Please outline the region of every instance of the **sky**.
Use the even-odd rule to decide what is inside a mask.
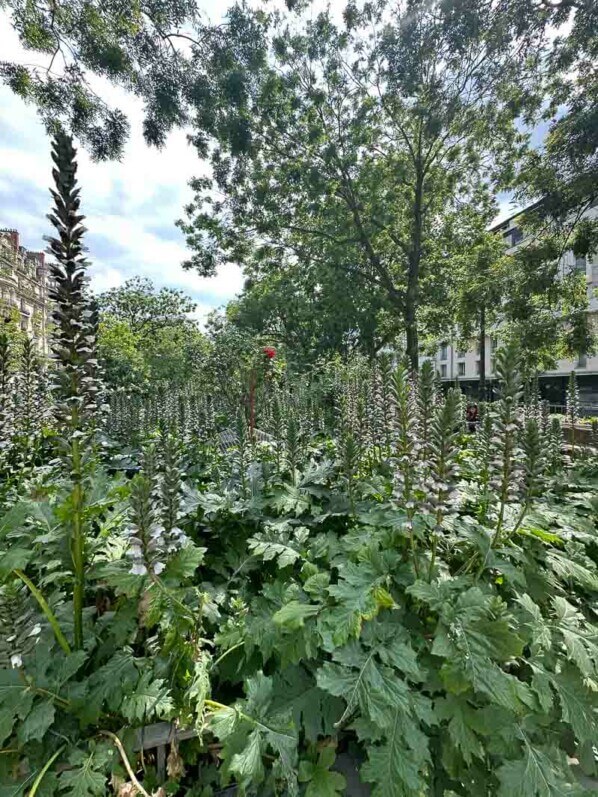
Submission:
[[[212,309],[222,306],[242,289],[243,279],[240,269],[232,264],[221,267],[213,278],[202,278],[196,272],[182,270],[181,263],[190,256],[181,233],[174,222],[183,216],[183,206],[193,198],[187,180],[204,172],[206,167],[186,140],[184,130],[172,132],[162,150],[147,147],[141,134],[142,106],[141,101],[97,78],[92,86],[110,103],[126,110],[131,124],[131,134],[121,162],[93,163],[83,149],[79,149],[79,176],[82,189],[82,210],[86,216],[88,257],[91,263],[89,272],[93,291],[101,292],[116,286],[136,275],[149,277],[157,287],[168,286],[184,290],[198,304],[194,315],[201,324]],[[50,142],[33,106],[28,105],[0,83],[0,227],[18,228],[23,246],[37,251],[45,249],[43,237],[51,231],[46,217],[50,204],[48,189],[51,172]],[[45,65],[43,55],[22,50],[7,13],[0,11],[0,38],[3,60]],[[202,6],[208,18],[216,22],[229,4],[220,0],[204,0]],[[498,220],[511,216],[515,209],[508,196],[499,196],[500,208]]]
[[[183,206],[193,198],[187,181],[205,170],[194,149],[187,144],[184,130],[173,132],[162,150],[146,147],[141,132],[142,104],[124,92],[105,83],[101,87],[103,97],[127,112],[131,125],[131,135],[121,162],[95,163],[79,148],[79,179],[82,190],[82,211],[86,216],[88,257],[91,262],[89,272],[93,291],[100,292],[119,285],[134,275],[148,276],[157,287],[168,286],[184,290],[198,304],[194,314],[201,323],[212,309],[223,305],[242,289],[243,279],[240,269],[232,264],[220,268],[215,278],[202,278],[196,272],[182,270],[181,264],[190,254],[175,221],[183,216]],[[52,232],[46,216],[50,208],[49,184],[51,176],[50,142],[34,107],[27,104],[0,83],[0,226],[19,229],[22,245],[37,252],[47,247],[42,237]],[[22,50],[6,12],[0,12],[0,38],[3,60],[43,64],[43,55]]]

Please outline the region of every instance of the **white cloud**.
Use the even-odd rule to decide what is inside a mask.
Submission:
[[[133,275],[148,276],[159,286],[168,285],[187,291],[199,305],[196,315],[203,317],[214,307],[223,304],[241,289],[243,280],[239,269],[232,265],[221,268],[214,278],[205,278],[182,269],[181,262],[189,257],[182,234],[174,227],[175,220],[183,216],[183,208],[193,195],[186,182],[192,177],[205,172],[206,166],[187,142],[185,130],[172,132],[163,150],[150,149],[144,143],[141,130],[142,108],[140,101],[98,78],[93,87],[110,103],[125,109],[131,123],[131,135],[121,162],[94,163],[83,150],[79,150],[79,176],[82,189],[82,208],[87,218],[90,273],[93,289],[101,291],[118,285]],[[0,225],[19,228],[24,246],[33,249],[44,249],[43,236],[51,231],[44,214],[49,208],[48,188],[51,172],[50,143],[33,106],[28,106],[5,86],[0,86]],[[0,12],[0,37],[4,59],[43,65],[43,56],[23,50],[11,25],[8,15]],[[213,18],[219,6],[211,2]]]

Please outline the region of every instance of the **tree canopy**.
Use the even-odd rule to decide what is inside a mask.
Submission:
[[[208,342],[190,315],[196,306],[192,299],[181,291],[169,288],[156,289],[150,279],[135,277],[117,287],[99,295],[97,299],[100,315],[98,342],[99,355],[106,379],[112,387],[141,388],[148,380],[181,383],[194,378],[206,354]]]
[[[14,27],[26,50],[43,55],[47,64],[41,66],[0,60],[0,78],[23,99],[36,105],[48,130],[54,131],[58,122],[79,138],[96,159],[120,158],[129,133],[129,121],[126,113],[106,100],[96,78],[103,78],[137,96],[144,104],[143,134],[148,144],[162,146],[172,128],[195,124],[194,144],[202,150],[206,145],[206,133],[216,133],[229,138],[232,146],[243,138],[244,85],[263,60],[260,17],[245,13],[241,6],[233,5],[221,23],[212,25],[203,15],[195,0],[40,0],[34,3],[27,0],[2,0],[0,7],[9,9]]]
[[[329,11],[296,27],[283,22],[273,31],[268,59],[249,98],[250,147],[245,152],[235,152],[223,138],[212,153],[213,178],[192,181],[197,197],[187,209],[188,220],[181,225],[195,254],[186,265],[210,275],[219,263],[231,260],[243,264],[250,275],[285,268],[288,261],[309,269],[323,263],[355,291],[366,281],[370,291],[379,293],[402,321],[411,364],[417,365],[420,307],[433,304],[454,244],[449,231],[462,208],[484,205],[487,189],[508,180],[525,139],[516,126],[517,115],[531,101],[536,60],[530,41],[518,39],[518,23],[491,3],[385,3],[349,4],[341,23],[335,23]]]

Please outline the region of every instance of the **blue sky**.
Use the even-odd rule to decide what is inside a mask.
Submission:
[[[189,256],[183,236],[173,222],[183,215],[182,207],[193,197],[186,181],[204,171],[204,166],[186,140],[184,131],[173,132],[163,150],[150,149],[144,144],[141,132],[141,104],[129,95],[101,81],[93,86],[110,102],[126,110],[132,123],[131,135],[122,162],[93,163],[83,150],[79,150],[79,176],[82,189],[82,207],[89,232],[86,239],[91,263],[90,274],[94,290],[102,291],[120,284],[133,275],[148,276],[159,286],[166,285],[182,289],[197,302],[196,316],[201,322],[210,310],[223,304],[241,290],[243,280],[240,270],[232,265],[222,267],[214,278],[207,279],[182,269],[180,263]],[[39,251],[46,248],[42,237],[50,232],[46,215],[50,205],[48,187],[51,176],[50,143],[35,111],[0,83],[0,227],[14,227],[20,231],[22,245]],[[3,59],[44,65],[43,56],[22,50],[5,11],[0,13],[0,37]]]

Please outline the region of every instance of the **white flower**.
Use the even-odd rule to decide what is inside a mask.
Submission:
[[[161,562],[156,562],[153,567],[154,571],[154,572],[157,576],[165,570],[165,564]]]
[[[142,563],[138,563],[134,563],[129,572],[130,574],[137,575],[147,575],[147,570],[146,566]]]
[[[41,632],[41,626],[40,624],[36,624],[32,629],[28,635],[29,636],[36,636],[40,634]]]
[[[22,667],[23,662],[22,661],[22,657],[18,654],[13,654],[10,659],[11,666],[14,670],[15,669]]]

